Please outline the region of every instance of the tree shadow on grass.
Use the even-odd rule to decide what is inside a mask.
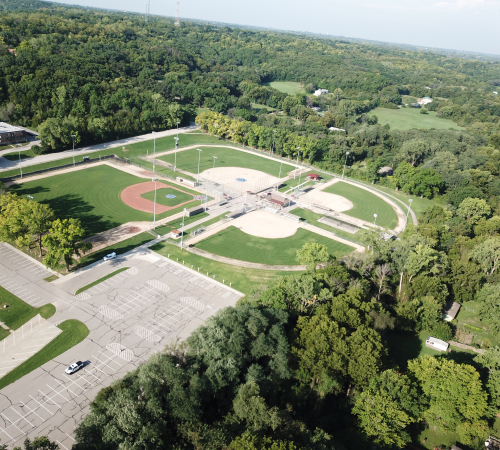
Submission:
[[[22,185],[16,184],[14,184],[8,188],[11,190],[15,192],[18,196],[22,197],[28,195],[33,195],[48,192],[51,190],[47,187],[39,186],[35,186],[31,188],[26,188],[21,184]]]
[[[95,207],[82,199],[81,196],[73,194],[66,194],[49,200],[43,201],[54,210],[56,217],[61,219],[72,218],[80,219],[82,226],[86,233],[86,237],[102,232],[120,225],[120,223],[110,220],[106,220],[101,216],[90,213]]]

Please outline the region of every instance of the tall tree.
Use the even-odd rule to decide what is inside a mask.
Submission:
[[[85,243],[81,241],[85,235],[85,231],[82,227],[79,219],[58,219],[53,222],[48,234],[42,238],[42,244],[47,249],[47,253],[43,261],[45,265],[51,268],[56,268],[62,258],[66,266],[66,271],[69,272],[69,268],[73,261],[73,255],[80,256],[84,253],[92,248],[92,243]]]

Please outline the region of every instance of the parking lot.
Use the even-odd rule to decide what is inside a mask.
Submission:
[[[25,438],[46,435],[63,449],[70,449],[74,441],[73,433],[75,428],[89,410],[89,404],[99,391],[147,360],[151,354],[161,350],[174,339],[186,339],[191,332],[222,307],[233,306],[240,296],[238,292],[176,262],[170,261],[152,252],[144,252],[104,263],[69,280],[50,287],[59,291],[58,310],[51,321],[57,323],[72,318],[85,322],[91,333],[84,341],[48,363],[0,391],[0,440],[11,448],[22,443]],[[74,297],[76,290],[122,267],[129,268]],[[68,365],[80,359],[86,365],[72,376],[63,372]],[[50,300],[50,291],[39,295],[45,304]]]

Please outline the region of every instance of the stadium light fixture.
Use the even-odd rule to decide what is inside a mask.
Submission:
[[[174,160],[174,173],[176,170],[176,155],[177,151],[178,143],[179,138],[177,137],[173,138],[175,139],[175,143]]]
[[[296,170],[294,172],[294,181],[296,177],[296,172],[298,168],[298,163],[299,159],[300,149],[302,147],[297,147],[298,152],[297,153],[297,163]]]
[[[199,176],[200,162],[201,154],[202,150],[201,149],[197,149],[199,153],[198,167],[197,182],[198,184],[199,182]]]
[[[217,158],[217,156],[213,156],[214,159],[213,162],[214,160],[213,165],[213,171],[215,167],[215,162]]]
[[[75,167],[75,163],[74,148],[74,140],[76,136],[77,135],[71,135],[72,141],[72,148],[73,146],[72,150],[73,160],[73,164]]]
[[[156,207],[156,184],[157,178],[152,178],[152,180],[155,184],[154,204],[154,214],[153,229],[155,229],[155,225]]]
[[[374,217],[374,226],[376,224],[376,220],[378,216],[377,215],[375,212]]]
[[[348,150],[346,153],[345,161],[342,174],[342,178],[344,178],[344,173],[347,160],[347,156],[348,156],[350,152]]]
[[[183,247],[183,238],[184,222],[185,218],[186,208],[184,208],[183,213],[183,220],[181,230],[181,244],[180,246],[182,251]]]
[[[153,136],[154,140],[154,148],[153,165],[153,174],[155,171],[155,148],[156,132],[154,131],[152,131]]]
[[[20,175],[22,179],[23,174],[22,171],[21,161],[20,152],[20,148],[19,151],[19,159]]]

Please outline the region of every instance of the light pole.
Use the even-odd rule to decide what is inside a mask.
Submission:
[[[177,137],[178,139],[178,134],[179,126],[180,122],[178,121],[176,122],[177,126]]]
[[[279,178],[281,178],[282,164],[284,162],[281,161],[279,174]]]
[[[406,229],[408,218],[411,208],[411,204],[413,200],[414,199],[409,199],[408,202],[409,200],[409,205],[406,217],[405,224],[403,231]]]
[[[73,156],[73,164],[75,167],[75,163],[74,148],[74,140],[76,136],[77,135],[71,135],[72,139],[72,144],[73,148],[72,152]]]
[[[298,152],[297,155],[297,164],[296,169],[294,173],[294,181],[296,177],[296,172],[298,168],[298,164],[300,149],[300,147],[297,147]]]
[[[344,173],[347,159],[347,155],[348,156],[350,152],[348,150],[346,153],[345,161],[342,174],[342,178],[344,178]]]
[[[199,153],[198,169],[197,179],[197,183],[199,183],[199,176],[200,162],[201,154],[202,150],[201,149],[197,149]]]
[[[156,208],[156,184],[157,178],[153,178],[152,180],[155,184],[155,188],[154,201],[154,218],[153,229],[155,229],[155,224]]]
[[[181,230],[181,251],[183,247],[183,234],[184,224],[186,208],[184,208],[183,213],[183,220]]]
[[[153,131],[152,132],[154,139],[154,148],[153,165],[153,174],[155,171],[155,142],[156,136],[155,138],[156,133],[157,132]]]
[[[177,151],[178,143],[179,138],[177,137],[173,138],[175,139],[175,143],[174,160],[174,173],[176,170],[176,155]]]
[[[22,172],[21,160],[20,153],[20,148],[19,151],[19,161],[20,171],[21,179],[23,175]]]
[[[376,223],[377,215],[375,212],[374,217],[374,226]]]
[[[271,151],[272,150],[271,154],[273,154],[274,149],[275,145],[275,139],[277,131],[278,130],[273,130],[273,142],[272,147]]]
[[[214,160],[213,161],[213,171],[215,167],[215,162],[217,158],[217,156],[213,156]]]

